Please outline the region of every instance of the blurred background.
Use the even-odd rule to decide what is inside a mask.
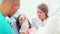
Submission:
[[[60,0],[20,0],[20,8],[17,13],[14,14],[11,18],[11,19],[7,17],[6,17],[10,22],[11,20],[13,24],[12,25],[13,31],[14,29],[14,34],[15,34],[19,33],[17,31],[16,22],[16,18],[19,16],[17,15],[24,14],[25,14],[31,22],[31,19],[37,16],[37,6],[42,3],[44,3],[48,5],[49,12],[48,15],[51,16],[60,16]],[[0,3],[2,3],[2,0],[0,0]]]
[[[21,0],[21,2],[20,0],[21,4],[20,8],[17,13],[24,14],[31,20],[31,18],[33,18],[37,16],[37,12],[36,14],[37,10],[37,6],[42,3],[44,3],[48,5],[49,11],[48,15],[51,16],[55,14],[56,14],[57,10],[59,10],[60,6],[60,0]],[[59,13],[59,12],[58,11],[58,13]]]
[[[60,11],[59,13],[60,9],[60,0],[20,0],[20,8],[17,13],[13,16],[11,17],[13,18],[17,18],[19,16],[17,15],[24,14],[30,19],[28,20],[30,20],[35,17],[37,16],[37,6],[42,3],[44,3],[48,5],[49,13],[48,14],[49,16],[53,16],[60,15]],[[0,3],[2,3],[2,0],[0,0]]]

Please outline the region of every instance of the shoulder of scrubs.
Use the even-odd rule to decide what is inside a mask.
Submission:
[[[21,27],[20,32],[22,32],[26,33],[29,27],[28,22],[27,20],[25,23],[24,21]]]
[[[8,20],[6,20],[4,16],[3,17],[1,10],[0,12],[0,34],[13,34],[12,31],[12,29]]]

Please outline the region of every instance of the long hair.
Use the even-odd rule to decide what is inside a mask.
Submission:
[[[22,15],[19,15],[16,21],[16,23],[18,31],[20,31],[18,30],[22,27],[20,26],[19,25],[19,17]]]
[[[16,21],[18,22],[16,22],[18,31],[21,29],[21,24],[19,27],[19,17],[22,15],[19,15]],[[31,24],[29,20],[28,21],[29,28],[31,28]]]

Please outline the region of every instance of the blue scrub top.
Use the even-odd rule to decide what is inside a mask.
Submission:
[[[0,12],[0,34],[13,34],[13,33],[12,29],[8,20],[6,20],[4,16],[3,17],[1,10]]]

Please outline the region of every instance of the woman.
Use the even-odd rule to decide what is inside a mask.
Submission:
[[[34,27],[38,28],[43,26],[47,23],[45,23],[48,17],[47,13],[48,15],[48,9],[47,5],[42,3],[43,4],[38,5],[37,8],[37,15],[38,17],[32,19],[32,27]]]
[[[25,15],[22,14],[18,16],[17,20],[17,24],[18,30],[20,33],[21,34],[25,34],[30,27],[31,29],[31,25],[29,21]]]
[[[39,29],[36,34],[60,34],[60,17],[58,17],[58,15],[60,11],[59,10],[54,13],[53,14],[55,15],[50,16],[46,22],[47,23],[44,28],[43,26],[43,29]]]

